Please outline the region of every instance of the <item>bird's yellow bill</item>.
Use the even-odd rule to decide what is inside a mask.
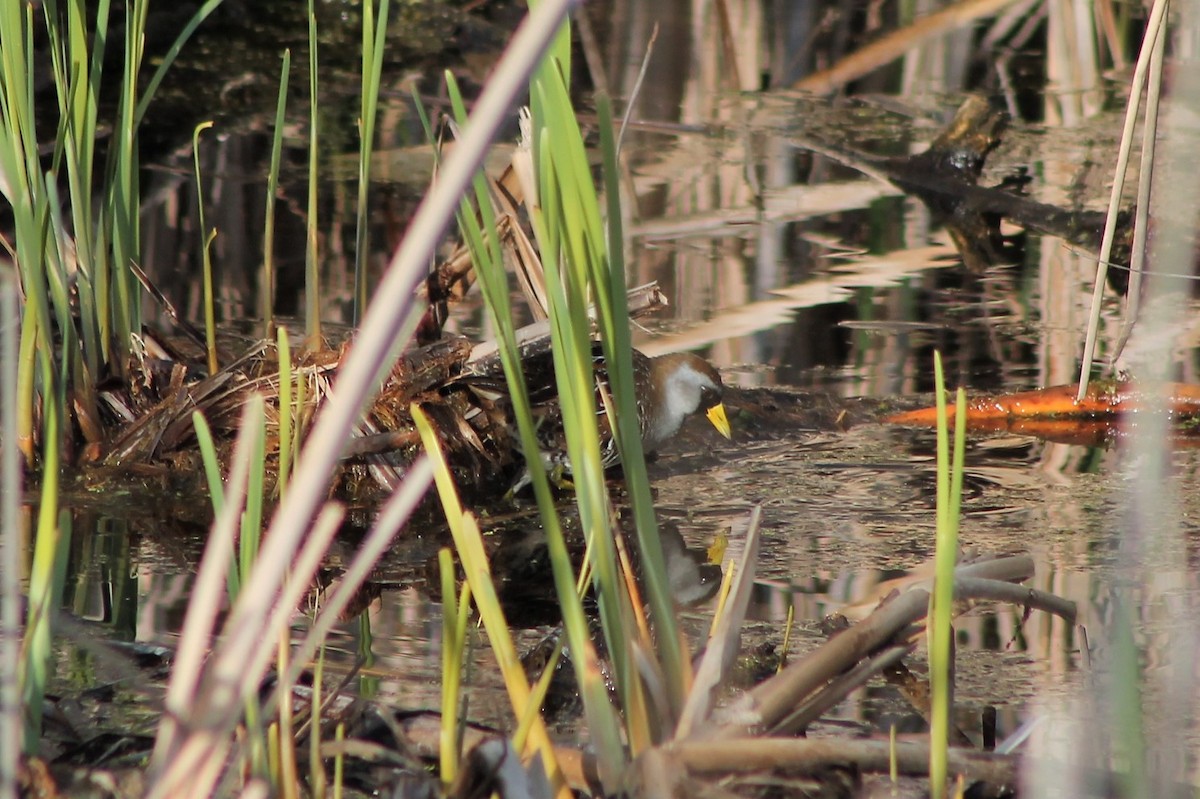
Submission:
[[[731,439],[731,429],[723,403],[719,403],[707,410],[707,418],[716,429],[727,439]]]

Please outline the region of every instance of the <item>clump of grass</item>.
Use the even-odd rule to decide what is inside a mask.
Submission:
[[[676,623],[638,432],[617,175],[617,156],[611,105],[606,97],[597,98],[606,205],[603,210],[565,79],[571,72],[569,30],[564,25],[529,84],[530,108],[522,120],[522,143],[514,160],[543,264],[557,391],[572,471],[575,502],[586,538],[587,556],[581,572],[589,570],[620,709],[613,706],[579,596],[579,577],[569,555],[547,473],[539,456],[525,458],[545,532],[555,584],[590,737],[596,750],[600,777],[606,791],[618,791],[631,759],[670,737],[686,712],[688,728],[702,719],[708,705],[702,701],[687,702],[692,681],[690,666]],[[462,202],[458,215],[460,233],[469,248],[498,344],[523,452],[539,452],[509,301],[509,287],[488,180],[481,174],[475,178],[473,195]],[[647,593],[652,626],[642,617],[642,596],[618,554],[618,534],[601,459],[597,414],[610,413],[634,510],[642,584]],[[499,607],[495,606],[472,546],[455,537],[477,608],[488,623],[490,639],[507,635]],[[608,368],[611,395],[599,406],[593,370],[593,310]],[[460,128],[466,124],[465,107],[452,75],[446,75],[451,104]],[[529,690],[522,680],[510,686],[516,718],[528,704]],[[456,499],[446,507],[452,528],[464,523]],[[552,776],[559,772],[533,735],[532,742]],[[444,503],[453,490],[438,481]],[[715,679],[721,667],[714,661],[709,679]],[[426,436],[426,447],[435,453],[437,443]],[[422,116],[430,141],[434,137],[429,122]]]
[[[139,258],[139,168],[136,132],[154,92],[185,41],[222,0],[208,0],[196,12],[169,49],[144,91],[140,91],[148,0],[132,0],[125,15],[124,50],[111,137],[102,137],[99,102],[112,4],[104,1],[94,8],[48,0],[40,5],[45,31],[39,31],[35,4],[0,3],[0,182],[0,190],[13,211],[13,240],[4,244],[14,261],[24,303],[13,401],[15,433],[5,436],[6,452],[18,448],[28,466],[42,468],[41,502],[34,540],[34,564],[30,579],[30,613],[25,631],[25,660],[20,674],[26,717],[25,746],[32,751],[38,740],[53,616],[60,591],[70,525],[58,509],[58,481],[70,443],[66,439],[76,422],[90,441],[102,436],[94,386],[104,376],[125,374],[132,334],[141,330],[140,291],[131,267]],[[48,138],[37,128],[39,120],[52,119],[54,114],[36,105],[34,70],[42,69],[32,43],[44,38],[51,67],[57,119]],[[107,141],[106,168],[97,170],[98,143]]]
[[[239,521],[232,509],[242,504],[247,485],[251,444],[245,435],[238,441],[226,485],[226,504],[209,539],[185,625],[167,699],[169,713],[160,727],[150,777],[149,796],[211,796],[235,747],[234,731],[243,714],[242,697],[257,689],[276,653],[275,644],[331,541],[342,514],[339,506],[324,503],[328,482],[362,407],[415,329],[422,310],[413,297],[438,240],[493,137],[546,43],[566,13],[566,3],[548,2],[537,7],[517,33],[477,103],[460,145],[446,162],[439,181],[419,209],[376,292],[377,301],[368,308],[354,346],[342,362],[336,388],[310,432],[261,549],[218,636],[214,628],[222,583],[233,557],[233,534]],[[429,486],[431,472],[428,462],[419,458],[392,495],[306,637],[292,656],[271,698],[262,704],[264,717],[269,717],[292,686],[397,530]]]
[[[412,412],[424,445],[433,458],[435,481],[455,546],[461,560],[471,594],[478,609],[517,718],[529,720],[527,739],[531,748],[539,754],[552,784],[563,785],[562,779],[547,728],[537,710],[540,704],[530,687],[492,580],[480,530],[473,514],[463,510],[435,433],[428,419],[418,406],[413,406]],[[443,697],[443,707],[450,710],[449,727],[443,729],[443,738],[452,741],[458,739],[454,722],[457,712],[458,697]],[[462,661],[462,646],[458,645],[444,664],[458,669]],[[454,591],[443,598],[446,603],[453,603]],[[457,756],[444,754],[443,759],[455,763]],[[459,632],[455,630],[455,641],[460,640]],[[456,684],[457,680],[451,677],[448,684]],[[455,626],[462,623],[461,616]]]
[[[41,4],[59,118],[49,139],[36,126],[51,115],[37,107],[34,89],[36,15],[33,5],[6,2],[0,10],[0,59],[5,77],[0,95],[0,190],[13,208],[14,239],[10,244],[26,301],[21,342],[25,365],[18,377],[19,438],[27,463],[34,464],[39,454],[33,427],[36,407],[56,403],[66,411],[79,404],[86,421],[96,418],[93,384],[107,374],[123,374],[133,332],[140,330],[140,288],[129,264],[139,261],[139,168],[137,130],[162,77],[196,27],[220,5],[221,0],[207,0],[195,13],[164,56],[144,91],[140,91],[148,0],[134,0],[125,16],[125,51],[119,75],[115,119],[101,121],[99,106],[111,5],[104,1],[92,13],[78,4],[51,0]],[[107,142],[106,168],[96,169],[100,142]],[[111,123],[112,137],[99,135],[103,122]],[[34,367],[39,358],[47,362],[52,378],[47,381],[45,367]],[[42,450],[60,446],[59,440],[44,440]],[[64,208],[61,182],[65,179],[68,202]]]

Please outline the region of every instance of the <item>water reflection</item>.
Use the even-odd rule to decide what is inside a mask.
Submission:
[[[812,648],[823,639],[814,622],[833,612],[861,616],[898,583],[917,579],[933,552],[933,472],[927,435],[867,426],[837,436],[817,434],[726,447],[720,451],[669,456],[653,466],[664,535],[695,607],[685,612],[701,632],[708,598],[720,580],[720,569],[706,555],[719,533],[731,536],[723,566],[737,557],[739,532],[751,503],[764,504],[766,524],[748,650],[758,640],[778,647],[790,607],[801,631],[790,657]],[[1111,588],[1117,557],[1106,521],[1116,506],[1109,473],[1041,478],[1040,464],[1061,447],[1009,438],[970,447],[962,535],[964,548],[979,552],[1028,551],[1038,563],[1033,585],[1079,603],[1079,626],[1088,632],[1092,658],[1104,658],[1112,615]],[[90,510],[77,513],[65,602],[70,612],[109,639],[171,645],[178,631],[201,541],[166,543],[171,531],[133,531],[127,523]],[[440,609],[427,578],[442,538],[426,534],[399,543],[380,566],[361,613],[342,624],[326,657],[333,673],[357,670],[352,685],[369,695],[410,707],[436,707],[440,664]],[[960,700],[965,708],[999,707],[1002,732],[1019,724],[1033,690],[1067,693],[1089,667],[1079,629],[1037,612],[1024,619],[1021,608],[982,606],[958,621]],[[497,530],[494,556],[502,594],[524,645],[532,648],[557,621],[557,607],[546,589],[544,546],[536,529],[510,525]],[[1198,579],[1187,554],[1163,562],[1159,587],[1149,584],[1137,617],[1151,668],[1166,657],[1155,642],[1166,641],[1157,623],[1169,606],[1195,603]],[[477,643],[473,709],[482,721],[502,722],[507,708],[485,644]],[[895,711],[896,695],[866,692],[853,701],[873,703],[870,710],[845,708],[831,716],[875,725]],[[1193,453],[1178,453],[1175,467],[1192,474],[1199,466]],[[299,609],[294,623],[304,626],[307,615]],[[337,579],[337,554],[327,574]]]
[[[832,103],[786,92],[737,95],[780,79],[816,54],[779,51],[804,13],[779,6],[766,15],[757,3],[730,3],[726,23],[701,18],[685,3],[656,4],[652,13],[636,4],[614,2],[611,17],[599,13],[607,82],[619,94],[632,88],[652,26],[660,25],[651,67],[660,67],[637,100],[627,137],[630,284],[658,280],[672,305],[667,316],[652,320],[638,343],[648,351],[697,346],[743,384],[817,387],[850,396],[883,396],[927,390],[931,349],[942,350],[952,374],[978,388],[1013,390],[1068,381],[1073,372],[1079,322],[1089,297],[1094,265],[1062,242],[1029,235],[985,276],[967,272],[934,213],[892,185],[844,164],[833,145],[877,156],[908,154],[923,149],[958,101]],[[200,148],[208,220],[221,231],[215,243],[221,315],[228,321],[261,315],[260,273],[271,103],[262,103],[216,129]],[[389,65],[376,154],[378,183],[371,191],[371,268],[384,264],[430,177],[432,162],[407,91],[415,84],[437,111],[439,78],[433,69],[424,77],[415,63]],[[143,216],[147,270],[187,316],[199,314],[199,237],[192,222],[196,194],[186,148],[152,171]],[[340,114],[330,114],[322,143],[326,182],[318,222],[324,278],[323,313],[330,321],[351,321],[356,139]],[[1027,193],[1069,208],[1079,194],[1078,163],[1105,162],[1111,126],[1099,125],[1086,136],[1017,128],[1008,133],[989,184],[1019,173],[1029,178]],[[288,127],[276,225],[277,294],[270,301],[277,314],[294,314],[302,307],[305,211],[305,131],[295,123]],[[326,107],[337,108],[354,99],[337,80],[322,87]],[[451,328],[478,327],[477,305],[464,306]],[[716,30],[727,23],[739,45],[730,50]],[[667,69],[666,61],[693,53],[689,69]],[[502,169],[509,147],[505,142],[495,150],[492,171]],[[1109,347],[1116,323],[1107,315],[1101,341]],[[766,24],[773,25],[778,37],[761,38]],[[190,141],[190,129],[178,131],[179,142]],[[733,57],[735,69],[713,68]],[[304,103],[291,104],[298,120]]]

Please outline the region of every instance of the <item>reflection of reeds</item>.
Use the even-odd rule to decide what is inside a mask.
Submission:
[[[1030,792],[1056,790],[1079,794],[1095,790],[1095,768],[1130,795],[1157,796],[1193,794],[1196,769],[1193,739],[1197,717],[1195,655],[1200,645],[1194,626],[1195,602],[1176,600],[1192,586],[1191,569],[1172,554],[1188,550],[1181,526],[1181,489],[1187,477],[1168,466],[1171,426],[1165,407],[1142,415],[1120,461],[1138,464],[1120,494],[1121,512],[1110,522],[1118,550],[1112,585],[1101,586],[1095,604],[1105,636],[1082,637],[1089,671],[1088,690],[1079,691],[1070,703],[1048,699],[1041,702],[1046,721],[1033,735],[1047,762],[1071,764],[1067,769],[1035,765],[1025,779]],[[1170,380],[1177,375],[1172,341],[1188,318],[1179,299],[1180,278],[1195,277],[1195,219],[1176,210],[1197,207],[1195,176],[1155,167],[1151,160],[1174,165],[1192,162],[1196,146],[1194,131],[1172,114],[1159,123],[1155,117],[1162,83],[1151,75],[1143,144],[1134,270],[1141,268],[1143,251],[1150,271],[1131,276],[1125,323],[1114,360],[1138,317],[1126,366],[1144,380]],[[1166,3],[1156,3],[1148,21],[1129,97],[1123,139],[1117,155],[1110,207],[1118,205],[1145,76],[1161,71],[1166,36]],[[1108,246],[1103,247],[1098,263],[1092,311],[1083,353],[1080,392],[1085,391],[1098,327]],[[1200,84],[1191,70],[1178,70],[1170,98],[1175,108],[1194,108],[1200,100]],[[1180,18],[1175,40],[1184,42],[1197,28],[1195,9],[1189,6]],[[1148,218],[1155,218],[1154,239],[1145,247]],[[1139,302],[1154,312],[1137,314]],[[1149,192],[1152,174],[1157,179],[1152,198]]]

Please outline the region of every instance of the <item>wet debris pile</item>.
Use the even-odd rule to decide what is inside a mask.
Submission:
[[[97,481],[118,472],[174,480],[199,480],[202,472],[192,414],[201,412],[211,429],[223,463],[230,454],[244,404],[256,393],[266,399],[268,486],[277,475],[280,440],[280,371],[276,344],[266,339],[255,340],[229,334],[222,338],[221,369],[209,375],[202,346],[192,336],[170,340],[148,334],[141,340],[129,367],[130,378],[100,387],[98,397],[105,412],[100,428],[113,431],[84,447],[79,460]],[[492,344],[477,345],[460,336],[446,336],[407,349],[384,379],[381,390],[359,422],[357,435],[348,443],[334,493],[354,503],[369,503],[394,488],[421,445],[409,409],[416,404],[431,418],[461,490],[486,496],[502,494],[522,466],[502,366]],[[307,351],[298,340],[292,371],[292,428],[301,442],[334,384],[339,365],[353,344],[351,337],[338,345]],[[548,327],[535,323],[521,332],[523,358],[544,361],[549,349]],[[665,302],[652,283],[631,291],[631,308],[638,313],[650,312]]]

